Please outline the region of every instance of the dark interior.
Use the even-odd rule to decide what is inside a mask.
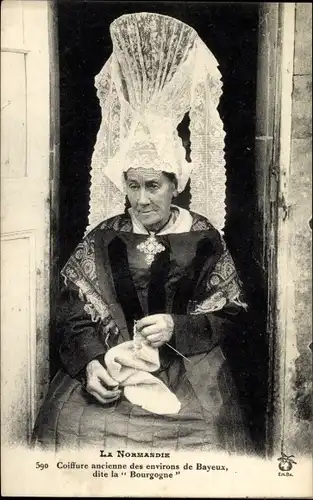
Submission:
[[[249,311],[245,316],[242,335],[229,338],[225,347],[228,353],[255,443],[260,453],[264,452],[265,438],[265,421],[267,398],[267,380],[268,352],[265,329],[266,321],[265,301],[260,278],[252,258],[253,228],[256,212],[254,153],[258,23],[258,3],[142,2],[89,1],[82,2],[70,1],[58,1],[58,32],[60,76],[60,111],[61,133],[59,259],[62,267],[83,235],[87,224],[89,188],[89,168],[93,149],[101,118],[100,109],[94,86],[94,79],[112,52],[109,24],[119,16],[126,13],[145,11],[161,13],[177,18],[193,27],[217,58],[223,78],[224,92],[220,105],[220,113],[223,119],[226,133],[227,191],[227,218],[225,230],[225,238],[240,275],[249,305]],[[52,342],[51,356],[52,376],[58,367],[56,342]],[[188,149],[188,116],[179,128],[179,132]],[[179,200],[183,206],[188,206],[189,194],[188,187]],[[53,331],[52,338],[57,339]]]

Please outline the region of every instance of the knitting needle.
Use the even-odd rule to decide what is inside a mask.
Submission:
[[[166,343],[165,345],[167,345],[169,347],[179,355],[186,360],[186,361],[191,362],[190,360],[177,350],[172,346],[170,344]],[[135,334],[136,332],[136,328],[137,320],[135,320],[134,323],[133,333]]]
[[[166,343],[165,345],[167,345],[169,347],[179,355],[186,360],[186,361],[191,362],[188,358],[183,355],[177,350],[172,346],[170,344]]]

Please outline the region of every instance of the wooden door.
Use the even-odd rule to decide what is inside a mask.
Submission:
[[[24,443],[29,440],[38,408],[45,392],[49,376],[48,356],[50,239],[50,180],[49,176],[50,142],[50,122],[48,1],[15,0],[4,0],[1,5],[1,381],[2,385],[1,406],[2,443]]]

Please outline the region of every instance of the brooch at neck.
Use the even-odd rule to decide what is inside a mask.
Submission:
[[[138,245],[137,246],[137,250],[138,249],[145,254],[145,259],[148,265],[150,266],[154,260],[156,255],[164,251],[165,247],[160,243],[156,240],[155,235],[154,233],[150,233],[149,237],[143,242]]]

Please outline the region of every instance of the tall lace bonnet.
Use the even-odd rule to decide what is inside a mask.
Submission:
[[[136,13],[121,16],[110,25],[110,32],[113,44],[113,52],[95,79],[95,84],[102,111],[102,119],[92,158],[91,171],[90,206],[88,231],[105,219],[124,211],[125,197],[122,173],[132,167],[144,166],[163,171],[175,173],[180,193],[191,178],[191,210],[206,216],[218,230],[223,230],[225,215],[225,193],[226,177],[224,155],[224,133],[222,121],[217,110],[222,90],[221,77],[216,59],[193,28],[178,20],[167,16],[153,13]],[[191,162],[186,162],[186,152],[176,129],[188,111],[190,119]]]

